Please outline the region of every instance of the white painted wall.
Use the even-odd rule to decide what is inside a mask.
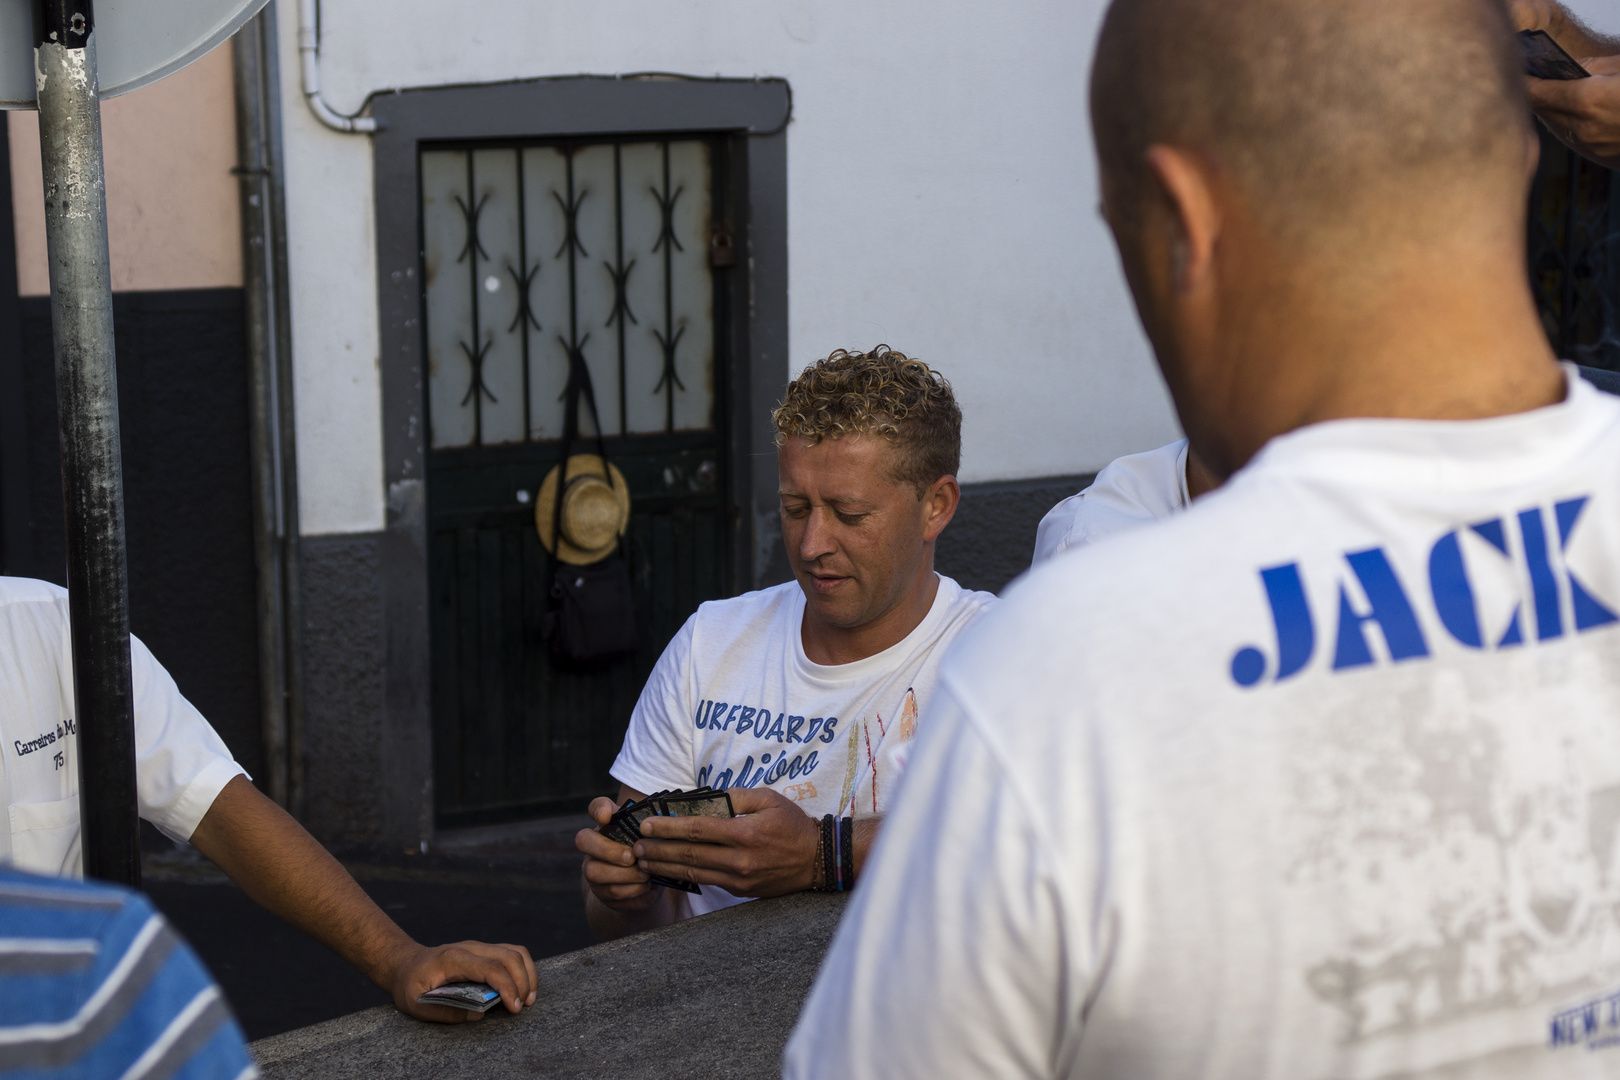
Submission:
[[[1100,219],[1086,108],[1086,80],[1102,0],[932,0],[595,0],[591,3],[490,0],[476,9],[446,0],[323,0],[322,76],[329,103],[353,112],[372,90],[584,73],[605,74],[658,70],[702,76],[780,76],[792,83],[796,115],[789,132],[790,345],[795,370],[833,349],[887,343],[939,366],[956,386],[966,416],[964,481],[1079,473],[1177,437],[1177,427]],[[383,510],[371,157],[367,138],[328,132],[311,118],[298,95],[294,3],[280,7],[303,530],[311,534],[380,528]]]

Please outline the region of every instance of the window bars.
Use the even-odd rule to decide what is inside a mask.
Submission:
[[[562,434],[562,395],[572,354],[582,356],[598,389],[605,436],[708,430],[713,427],[715,330],[713,281],[709,258],[712,205],[712,144],[703,139],[424,149],[419,158],[430,442],[434,449],[556,439]]]

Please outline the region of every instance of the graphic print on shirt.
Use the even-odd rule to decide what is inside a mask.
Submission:
[[[76,736],[76,723],[72,717],[63,717],[53,730],[47,730],[28,740],[12,739],[12,750],[20,762],[33,754],[41,754],[41,761],[48,759],[53,771],[60,771],[66,766],[66,741],[69,736]],[[62,747],[55,746],[59,742],[64,743]]]
[[[905,769],[907,744],[916,734],[918,713],[914,689],[908,688],[897,719],[885,723],[880,712],[872,723],[864,720],[850,732],[844,787],[837,815],[862,816],[879,814],[891,792],[889,787]],[[872,734],[874,726],[878,734],[875,740]]]
[[[772,786],[784,779],[807,778],[821,762],[822,749],[795,752],[788,748],[794,744],[807,748],[813,743],[832,744],[836,738],[840,718],[790,715],[784,710],[773,712],[770,708],[758,707],[706,699],[700,705],[694,718],[694,725],[698,731],[710,730],[730,733],[738,737],[747,734],[774,748],[760,752],[757,761],[751,752],[743,762],[728,764],[711,760],[697,769],[697,784],[716,788]]]
[[[1375,686],[1329,692],[1323,708],[1290,724],[1290,801],[1280,823],[1290,857],[1285,879],[1314,910],[1330,913],[1339,930],[1298,976],[1312,995],[1341,1015],[1343,1042],[1375,1049],[1421,1039],[1479,1054],[1541,1041],[1547,1051],[1572,1044],[1570,1009],[1606,997],[1620,981],[1620,726],[1593,701],[1592,687],[1618,681],[1597,653],[1525,654],[1509,665],[1474,665],[1469,671],[1406,669]],[[1549,1026],[1538,1032],[1505,1020],[1532,1003],[1543,1007]]]
[[[886,788],[894,782],[904,767],[904,744],[914,738],[919,721],[915,690],[908,686],[897,710],[886,720],[880,710],[870,719],[844,725],[838,717],[811,717],[705,699],[694,716],[695,729],[751,735],[773,748],[745,754],[744,761],[723,758],[708,760],[697,768],[697,782],[717,788],[773,786],[787,780],[780,793],[801,804],[820,794],[812,776],[829,757],[843,759],[839,816],[880,813]],[[842,749],[834,746],[842,728],[847,731]],[[715,747],[723,752],[728,742],[717,742]]]
[[[1553,640],[1620,623],[1619,602],[1601,599],[1564,561],[1591,497],[1585,496],[1510,514],[1511,524],[1499,517],[1449,531],[1432,543],[1427,562],[1428,590],[1415,592],[1400,578],[1382,546],[1344,553],[1332,639],[1331,668],[1335,672],[1378,664],[1367,629],[1377,626],[1390,664],[1425,658],[1432,654],[1419,617],[1420,604],[1450,638],[1470,649],[1498,651]],[[1274,684],[1299,674],[1316,655],[1319,635],[1298,561],[1258,570],[1272,619],[1276,645],[1270,655],[1255,645],[1241,646],[1230,659],[1230,676],[1239,686],[1253,687],[1270,675]],[[1484,611],[1486,597],[1474,577],[1488,574],[1527,579],[1528,595],[1517,595],[1507,611]],[[1523,594],[1516,582],[1507,591]],[[1548,528],[1548,511],[1556,531]]]

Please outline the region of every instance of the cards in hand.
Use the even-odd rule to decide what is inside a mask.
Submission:
[[[1537,78],[1551,80],[1571,80],[1588,78],[1589,74],[1579,63],[1560,47],[1554,39],[1543,30],[1519,32],[1518,37],[1524,56],[1524,65],[1527,73]]]
[[[421,1004],[443,1005],[483,1014],[499,1001],[499,994],[486,984],[473,982],[447,984],[429,991],[418,997],[417,1002]]]
[[[640,801],[627,800],[606,824],[597,830],[612,840],[631,847],[641,836],[640,823],[650,817],[682,817],[703,816],[729,818],[735,817],[728,793],[705,786],[694,790],[667,790],[651,795]],[[701,894],[700,886],[687,881],[652,875],[652,883],[687,892]]]

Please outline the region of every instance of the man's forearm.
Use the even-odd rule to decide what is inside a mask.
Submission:
[[[379,909],[336,859],[285,812],[239,775],[224,788],[191,837],[191,844],[217,865],[257,903],[332,949],[386,990],[402,955],[419,946]]]
[[[654,886],[656,898],[649,907],[638,911],[611,908],[602,902],[591,890],[588,884],[583,885],[587,921],[600,941],[607,941],[672,924],[676,919],[675,905],[677,901],[673,890]]]

